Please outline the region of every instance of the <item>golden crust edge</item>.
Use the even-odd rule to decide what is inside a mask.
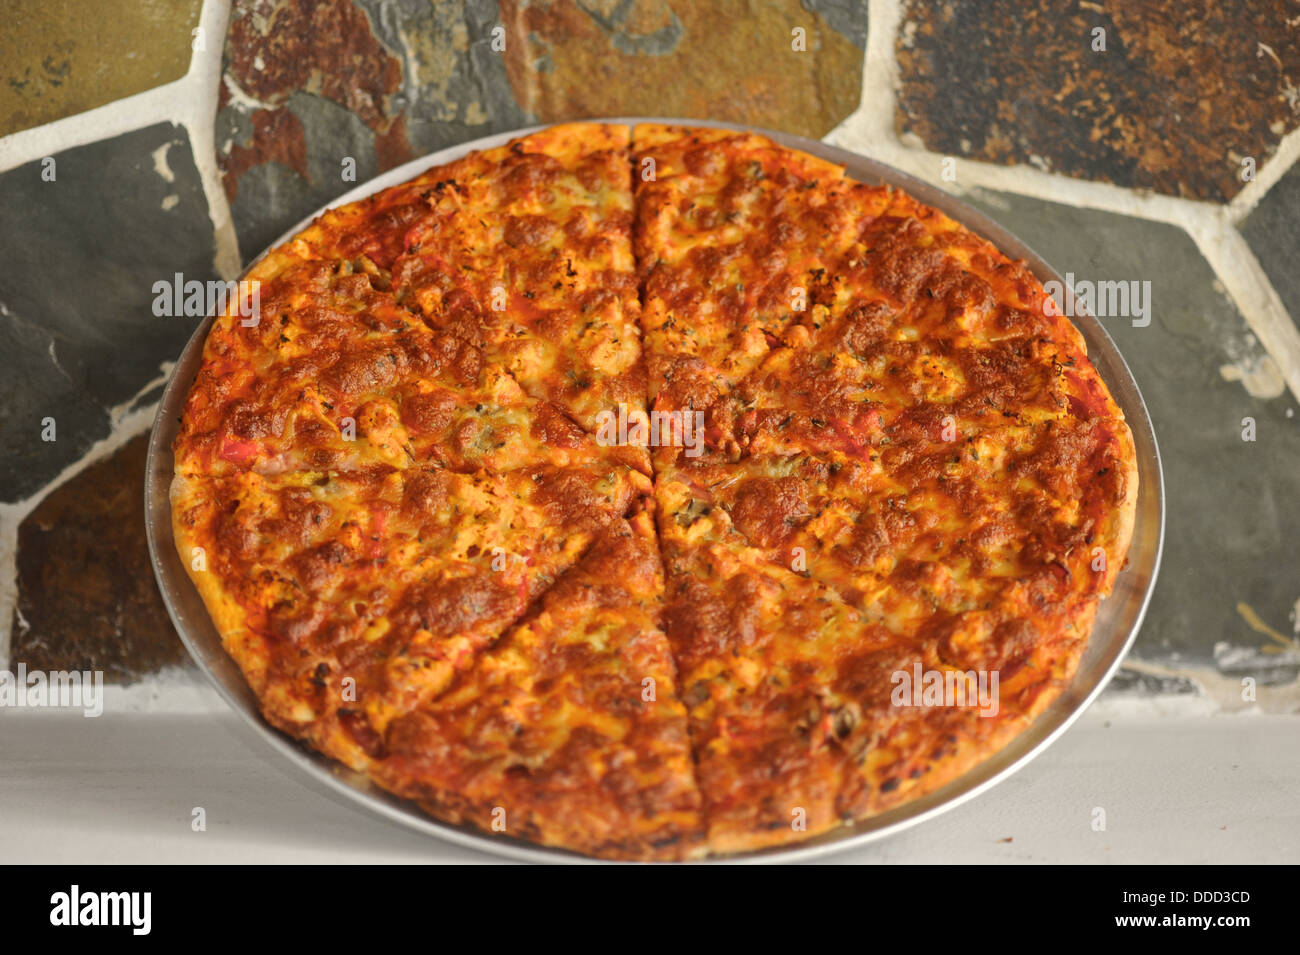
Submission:
[[[193,565],[194,548],[201,548],[205,555],[211,545],[184,522],[184,501],[194,499],[193,490],[197,480],[177,472],[173,477],[169,490],[173,536],[178,555],[189,579],[195,587],[218,633],[224,650],[235,661],[259,702],[260,709],[262,691],[265,687],[265,667],[255,666],[253,658],[244,649],[238,638],[250,632],[246,624],[245,613],[238,601],[221,584],[216,574],[209,570],[196,570]]]

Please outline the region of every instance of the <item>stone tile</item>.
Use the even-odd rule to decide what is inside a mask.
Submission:
[[[188,71],[202,0],[173,0],[167,3],[142,3],[137,0],[46,0],[8,5],[0,35],[0,137],[79,113],[178,79]]]
[[[495,0],[357,0],[369,15],[378,37],[402,62],[402,88],[392,99],[392,108],[400,110],[412,155],[420,155],[493,132],[517,128],[534,121],[517,103],[507,77],[507,57],[493,48],[494,31],[499,32],[505,17]],[[400,152],[401,139],[391,135],[392,143],[376,151]],[[391,160],[381,163],[382,169],[398,164]]]
[[[865,51],[868,32],[868,4],[859,0],[801,0],[801,5],[804,9],[818,14],[837,32],[845,36],[861,50]]]
[[[1242,188],[1242,159],[1249,156],[1261,167],[1284,134],[1300,124],[1300,19],[1288,0],[1261,0],[1247,4],[1188,4],[1174,0],[1131,0],[1125,4],[1024,2],[1001,0],[973,3],[906,0],[897,45],[901,82],[896,121],[899,132],[915,134],[933,151],[1002,163],[1026,163],[1068,175],[1207,200],[1228,199]],[[1093,50],[1096,29],[1104,30],[1105,51]]]
[[[1256,208],[1242,224],[1241,231],[1257,257],[1294,322],[1300,327],[1300,256],[1300,165],[1292,167],[1267,193]]]
[[[375,176],[379,173],[373,134],[355,114],[329,100],[306,93],[294,93],[284,108],[252,113],[253,141],[249,146],[235,145],[226,165],[225,183],[236,230],[246,261],[256,256],[289,228],[352,187]],[[351,158],[356,180],[343,180],[343,158]],[[313,130],[309,144],[307,129]]]
[[[975,191],[969,199],[1014,232],[1063,273],[1074,272],[1075,281],[1131,280],[1150,281],[1150,325],[1136,328],[1129,318],[1107,317],[1101,319],[1136,377],[1153,420],[1163,462],[1167,499],[1167,526],[1162,572],[1133,655],[1155,663],[1217,665],[1222,672],[1240,677],[1242,667],[1225,662],[1253,658],[1251,673],[1270,683],[1273,675],[1295,680],[1292,611],[1300,592],[1300,467],[1300,423],[1292,396],[1277,387],[1277,397],[1253,397],[1239,381],[1226,380],[1224,368],[1259,361],[1259,347],[1189,237],[1175,227],[1010,195]],[[1243,418],[1254,419],[1256,441],[1243,441]],[[1252,626],[1250,617],[1274,633]]]
[[[132,439],[111,458],[91,466],[52,492],[20,525],[18,544],[18,601],[13,623],[10,669],[23,662],[30,670],[103,670],[108,682],[130,682],[166,666],[189,665],[189,658],[171,624],[155,583],[144,532],[143,489],[146,436]]]
[[[154,316],[154,284],[182,273],[186,279],[206,280],[213,274],[214,240],[206,203],[185,130],[171,124],[162,124],[54,155],[54,166],[39,160],[0,174],[0,204],[6,222],[20,225],[0,231],[0,354],[5,355],[5,372],[0,381],[0,501],[15,501],[31,495],[108,433],[111,410],[131,400],[182,348],[199,319]],[[54,420],[53,441],[43,434],[46,418]],[[41,174],[52,167],[54,181],[45,181]]]
[[[830,0],[800,3],[795,0],[755,0],[740,10],[719,0],[673,5],[664,0],[583,0],[550,4],[503,0],[500,19],[507,24],[507,61],[511,84],[522,108],[546,121],[608,115],[656,115],[729,120],[821,138],[859,105],[861,72],[867,27],[866,1]],[[794,30],[803,30],[803,50],[795,50]]]
[[[529,119],[516,104],[507,79],[505,57],[491,49],[492,31],[498,24],[495,3],[478,0],[466,3],[422,0],[237,0],[233,7],[225,51],[225,71],[216,126],[217,155],[243,257],[247,261],[303,217],[359,183],[414,157],[488,133],[525,125]]]

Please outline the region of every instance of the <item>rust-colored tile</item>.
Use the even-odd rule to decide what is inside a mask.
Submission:
[[[223,83],[218,103],[221,110],[230,106],[232,86],[259,106],[246,115],[245,139],[226,141],[217,156],[228,198],[235,200],[240,177],[251,168],[268,163],[282,164],[304,179],[309,178],[306,159],[307,146],[302,121],[288,107],[296,94],[308,94],[336,104],[360,119],[371,132],[382,137],[391,151],[401,152],[406,127],[390,108],[390,99],[402,85],[402,62],[377,40],[365,11],[349,0],[274,0],[270,3],[241,0],[233,6],[226,42]]]
[[[11,669],[24,662],[29,670],[103,670],[108,682],[130,682],[170,665],[185,664],[190,660],[173,628],[156,587],[145,538],[142,494],[147,437],[132,440],[110,458],[90,467],[51,493],[20,525],[17,557],[19,594],[12,633]]]
[[[250,168],[269,162],[275,162],[285,166],[304,177],[308,175],[307,166],[305,133],[301,122],[295,114],[287,109],[259,109],[251,114],[252,136],[249,145],[234,143],[222,162],[223,184],[228,200],[233,202],[237,196],[239,178]]]
[[[742,6],[717,0],[684,3],[665,0],[557,0],[553,2],[502,0],[499,12],[507,30],[507,72],[520,105],[543,121],[615,115],[658,115],[721,119],[777,128],[814,137],[823,136],[858,106],[863,52],[851,37],[837,31],[815,6],[791,0],[752,0]],[[866,3],[836,5],[855,9],[865,24]],[[795,50],[795,29],[803,29],[803,51]]]
[[[901,82],[896,121],[899,132],[916,134],[932,150],[1001,163],[1024,163],[1072,176],[1213,201],[1227,200],[1242,188],[1243,158],[1262,166],[1285,134],[1300,124],[1300,21],[1294,1],[1258,0],[1248,3],[1187,3],[1183,0],[1129,0],[1124,4],[1007,0],[923,2],[906,0],[897,45]],[[1093,49],[1104,38],[1105,50]]]
[[[349,0],[279,0],[275,2],[238,2],[232,12],[225,53],[227,74],[244,93],[269,106],[283,106],[292,93],[301,91],[316,94],[347,108],[373,129],[386,131],[392,120],[386,102],[402,83],[401,62],[376,39],[365,12]]]
[[[202,0],[42,0],[8,4],[0,34],[0,135],[6,135],[79,113],[178,79],[187,72]],[[221,37],[211,37],[204,42],[219,44]]]

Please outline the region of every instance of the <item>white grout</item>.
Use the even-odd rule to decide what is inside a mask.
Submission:
[[[163,122],[182,124],[187,120],[187,105],[191,73],[168,84],[77,114],[0,138],[0,172],[73,148],[101,141]]]
[[[169,184],[175,182],[175,176],[174,172],[170,167],[167,161],[167,155],[172,145],[172,142],[166,142],[152,153],[154,161],[154,169],[157,174]]]
[[[1185,226],[1203,256],[1211,265],[1229,296],[1264,349],[1276,364],[1276,370],[1296,397],[1300,397],[1300,333],[1250,246],[1231,222],[1226,210],[1217,215],[1192,218]],[[1268,384],[1268,379],[1276,377],[1271,370],[1264,376],[1252,376],[1248,368],[1240,380],[1249,393],[1258,398],[1271,398],[1281,395],[1281,388]],[[1261,381],[1260,387],[1253,387],[1252,381]]]
[[[191,111],[187,122],[194,158],[207,200],[216,244],[214,270],[221,278],[234,279],[242,269],[236,235],[220,172],[217,165],[215,143],[215,124],[222,72],[223,50],[229,15],[229,3],[225,0],[207,0],[203,6],[200,23],[209,39],[208,48],[203,55],[194,57],[187,79],[192,85],[190,96]]]
[[[1230,201],[1227,206],[1228,217],[1235,225],[1245,219],[1267,193],[1300,158],[1300,127],[1283,136],[1274,153],[1257,173],[1255,178],[1244,186]]]
[[[229,209],[215,157],[214,136],[218,84],[222,74],[222,53],[230,6],[228,0],[207,0],[202,7],[198,25],[204,30],[205,50],[193,52],[188,72],[178,80],[87,111],[0,138],[0,172],[80,146],[87,145],[166,122],[182,126],[189,135],[191,149],[208,205],[216,242],[215,271],[224,278],[233,278],[240,270],[238,250]]]

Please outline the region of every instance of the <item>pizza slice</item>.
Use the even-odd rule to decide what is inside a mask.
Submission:
[[[853,773],[849,755],[838,741],[845,715],[833,689],[839,670],[838,659],[847,647],[889,646],[890,634],[868,623],[831,592],[812,581],[714,541],[692,539],[690,527],[680,527],[678,514],[664,513],[660,519],[668,586],[666,628],[677,667],[679,692],[689,715],[697,780],[703,800],[710,850],[725,853],[799,841],[840,823],[839,799]]]
[[[971,427],[1000,426],[1012,394],[1022,418],[1063,397],[1092,416],[1120,417],[1088,361],[1081,336],[1059,313],[1031,272],[952,219],[897,190],[847,181],[841,167],[782,147],[752,133],[640,125],[633,133],[639,162],[653,162],[654,177],[637,181],[637,250],[645,290],[644,315],[649,386],[655,409],[703,411],[709,444],[732,452],[815,453],[829,447],[860,454],[900,420],[907,430],[913,410],[939,411],[948,400],[966,399],[951,410]],[[940,432],[946,415],[919,424]]]
[[[781,146],[753,133],[643,124],[634,129],[634,151],[638,170],[636,246],[644,293],[643,318],[649,392],[655,408],[670,411],[689,409],[709,415],[713,441],[729,442],[738,399],[733,392],[781,342],[788,330],[802,322],[818,323],[843,294],[837,267],[866,224],[886,207],[889,193],[845,179],[843,167]]]
[[[695,786],[685,710],[675,694],[675,667],[659,622],[663,596],[663,579],[651,516],[648,511],[606,525],[587,554],[546,593],[535,612],[509,632],[439,698],[392,721],[382,751],[370,764],[373,775],[387,789],[416,800],[438,818],[605,857],[629,859],[682,859],[703,852],[699,794]]]
[[[1070,424],[1051,421],[1036,427],[1016,423],[984,432],[954,432],[950,440],[919,435],[866,447],[861,454],[845,453],[829,444],[820,453],[751,454],[736,460],[711,448],[695,458],[681,448],[659,448],[655,455],[656,485],[681,512],[701,516],[722,538],[733,533],[773,563],[819,579],[864,614],[903,634],[917,630],[939,613],[958,614],[992,606],[1007,607],[1013,617],[1028,606],[1057,608],[1062,612],[1108,594],[1126,550],[1128,527],[1110,518],[1112,504],[1131,493],[1122,464],[1127,434],[1100,419]]]
[[[757,472],[795,462],[817,462],[817,490],[806,490],[815,514],[792,545],[807,548],[810,568],[856,602],[892,577],[892,594],[910,592],[918,616],[927,603],[954,612],[988,604],[1053,606],[1068,614],[1076,603],[1108,595],[1127,552],[1137,488],[1132,435],[1084,353],[1079,335],[1048,334],[1054,318],[1036,319],[1037,334],[992,333],[973,312],[952,306],[943,320],[870,305],[830,319],[819,329],[796,328],[739,389],[732,453],[753,457]],[[914,325],[945,321],[949,329],[927,328],[916,338]],[[756,503],[765,484],[759,482],[750,495]],[[739,501],[758,514],[757,504]]]
[[[677,660],[680,692],[688,708],[711,849],[731,853],[799,841],[941,787],[1012,738],[1070,683],[1095,611],[1095,602],[1081,605],[1072,616],[1048,616],[1025,603],[1023,616],[980,607],[949,613],[908,592],[890,596],[887,585],[856,607],[839,593],[846,578],[832,573],[833,587],[806,570],[798,556],[784,564],[776,555],[784,550],[768,537],[755,540],[731,523],[725,498],[706,499],[690,482],[666,477],[656,486],[670,595],[666,628]],[[761,523],[781,536],[781,516],[773,512]]]
[[[626,126],[580,123],[552,127],[516,140],[501,148],[477,152],[425,175],[436,179],[428,211],[407,234],[407,248],[392,267],[392,288],[404,304],[421,313],[432,327],[472,346],[509,371],[529,394],[558,406],[584,429],[596,432],[605,413],[624,408],[644,412],[645,392],[638,319],[639,307],[631,241],[632,203]]]
[[[883,213],[872,205],[855,242],[840,252],[834,266],[835,294],[788,326],[760,364],[732,391],[732,400],[716,411],[714,432],[748,453],[800,453],[831,449],[861,456],[884,444],[918,440],[963,440],[1016,427],[1031,429],[1054,419],[1073,426],[1097,418],[1107,419],[1115,431],[1124,431],[1123,418],[1088,360],[1082,336],[1054,308],[1042,286],[1023,262],[1012,262],[988,242],[904,193],[890,190]]]
[[[371,747],[393,717],[435,697],[588,550],[605,524],[621,519],[641,494],[635,484],[580,469],[536,466],[499,475],[469,475],[438,468],[263,475],[251,470],[214,478],[177,475],[171,497],[177,547],[223,638],[274,725],[321,747],[328,736],[352,741],[354,754]]]
[[[178,472],[189,474],[229,473],[250,468],[268,474],[317,469],[360,470],[370,467],[443,466],[468,471],[484,468],[498,472],[541,463],[603,465],[613,472],[630,466],[648,472],[643,449],[602,445],[551,403],[531,396],[501,365],[489,363],[478,347],[429,327],[346,263],[300,256],[287,251],[269,257],[252,273],[260,284],[260,314],[249,322],[233,302],[214,323],[174,447]]]

